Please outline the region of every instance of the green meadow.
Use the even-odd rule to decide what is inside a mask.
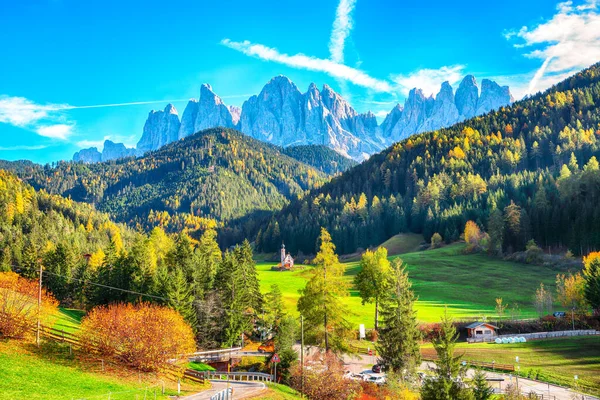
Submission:
[[[600,337],[596,336],[565,338],[533,341],[522,343],[497,345],[484,343],[470,344],[463,342],[457,344],[456,352],[463,355],[465,359],[490,362],[494,361],[500,364],[515,364],[516,357],[519,357],[519,371],[521,375],[565,386],[575,386],[574,376],[578,375],[578,387],[585,392],[598,395],[600,391]],[[434,352],[431,343],[423,346],[422,351],[428,355]]]
[[[42,399],[46,400],[59,399],[79,399],[86,398],[122,400],[140,398],[153,398],[156,390],[158,400],[170,398],[161,394],[161,387],[156,383],[139,383],[135,377],[123,378],[114,373],[110,375],[101,372],[99,364],[95,365],[83,365],[67,355],[41,351],[33,344],[16,341],[10,341],[2,340],[0,344],[0,399]],[[171,389],[168,394],[176,394]]]
[[[409,275],[418,298],[417,307],[419,321],[425,322],[438,322],[446,307],[452,316],[459,319],[472,319],[484,316],[495,317],[495,299],[499,297],[511,308],[517,304],[519,311],[516,315],[521,318],[534,317],[533,297],[541,282],[553,290],[556,275],[565,271],[555,270],[546,266],[536,266],[505,261],[480,254],[463,254],[464,244],[455,244],[432,250],[414,251],[389,257],[400,257],[407,265]],[[296,314],[296,306],[301,290],[311,275],[311,266],[300,266],[294,271],[282,272],[269,270],[276,263],[261,261],[257,265],[262,292],[268,292],[272,284],[277,284],[282,292],[285,306],[291,313]],[[352,288],[352,280],[361,268],[358,260],[345,263],[346,269],[345,276],[351,287],[344,301],[353,314],[349,318],[354,325],[365,324],[366,327],[373,327],[374,304],[363,305],[357,291]],[[414,241],[405,247],[414,248]],[[402,248],[401,243],[394,243],[397,248]]]

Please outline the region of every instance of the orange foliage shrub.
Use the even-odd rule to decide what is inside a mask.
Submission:
[[[82,343],[88,350],[117,360],[143,371],[156,371],[167,365],[170,360],[175,359],[195,351],[194,335],[192,329],[178,312],[169,308],[148,303],[139,304],[114,304],[93,308],[82,321],[80,335]]]
[[[337,400],[344,400],[357,397],[361,392],[361,387],[359,383],[353,380],[347,379],[343,376],[344,372],[343,362],[334,354],[330,352],[325,354],[317,353],[307,359],[304,371],[304,394],[310,399]],[[300,391],[302,387],[301,381],[302,373],[301,365],[295,364],[291,371],[291,386]]]
[[[30,334],[37,323],[38,311],[38,293],[39,287],[37,281],[24,278],[13,272],[0,273],[0,336],[12,338],[22,338]],[[51,293],[43,289],[42,292],[42,301],[40,311],[40,319],[43,324],[49,324],[57,312],[58,302]]]

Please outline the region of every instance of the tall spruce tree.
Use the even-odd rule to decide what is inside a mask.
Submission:
[[[199,267],[196,272],[195,279],[205,293],[213,288],[216,274],[218,266],[222,259],[222,254],[216,241],[217,235],[216,230],[210,229],[205,231],[201,237],[197,252]]]
[[[381,314],[382,318],[382,327],[379,332],[377,348],[383,364],[397,373],[411,375],[420,364],[421,359],[420,355],[419,342],[421,335],[416,316],[416,312],[413,307],[416,300],[414,293],[411,289],[411,285],[403,261],[396,257],[391,268],[391,286],[388,290],[388,295],[383,297]]]
[[[307,283],[305,288],[300,291],[301,295],[296,308],[304,317],[307,335],[313,343],[324,346],[325,350],[340,351],[347,350],[347,339],[351,333],[351,326],[346,318],[351,314],[349,310],[341,301],[342,297],[347,296],[348,290],[348,285],[343,279],[344,268],[335,252],[335,247],[327,230],[322,227],[319,242],[319,250],[313,262],[315,265],[311,279]]]
[[[252,250],[248,242],[245,242],[231,251],[226,252],[220,265],[215,280],[216,288],[221,295],[225,314],[223,342],[229,346],[234,345],[239,339],[242,333],[252,328],[252,321],[261,309],[262,305],[262,297],[259,286],[255,262],[253,261]]]
[[[196,330],[197,324],[197,317],[194,305],[194,297],[190,290],[190,286],[187,281],[184,273],[181,268],[177,268],[170,273],[170,279],[168,280],[167,291],[166,295],[168,299],[167,303],[170,307],[179,312],[192,327]]]

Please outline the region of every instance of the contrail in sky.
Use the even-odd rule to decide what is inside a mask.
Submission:
[[[543,76],[549,64],[553,57],[549,56],[544,62],[540,68],[535,74],[534,76],[530,82],[527,94],[532,94],[536,87],[538,82]]]
[[[128,106],[149,104],[153,104],[175,102],[180,102],[187,101],[190,99],[176,99],[172,100],[168,100],[146,101],[135,102],[123,103],[118,103],[108,104],[94,105],[78,106],[66,105],[61,107],[60,110],[80,109],[99,108],[111,107]]]

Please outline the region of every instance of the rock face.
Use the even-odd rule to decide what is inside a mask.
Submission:
[[[300,130],[302,123],[302,94],[298,89],[287,77],[277,76],[267,83],[258,96],[252,96],[243,104],[239,127],[242,132],[255,138],[281,146],[294,144],[307,143],[305,133]]]
[[[496,110],[505,105],[512,103],[514,99],[511,94],[508,86],[500,87],[497,83],[487,79],[483,79],[482,82],[481,96],[478,100],[476,114],[479,115],[487,113],[493,110]]]
[[[374,114],[370,112],[359,114],[346,100],[326,84],[320,89],[312,82],[304,94],[287,77],[279,75],[270,80],[257,95],[250,97],[241,108],[225,105],[208,84],[201,85],[199,100],[190,99],[180,121],[176,109],[170,103],[164,110],[150,112],[137,147],[137,155],[153,150],[207,128],[220,127],[235,128],[248,135],[260,140],[281,146],[316,144],[325,145],[342,154],[360,161],[396,142],[414,134],[439,129],[507,105],[513,101],[509,88],[486,79],[482,80],[481,97],[475,78],[470,74],[463,79],[455,93],[449,82],[444,82],[437,96],[426,97],[420,88],[411,90],[403,105],[396,105],[379,126]],[[80,151],[73,159],[90,162],[131,155],[130,149],[109,144],[110,156],[102,155],[93,148]]]
[[[474,76],[469,75],[464,78],[456,92],[455,101],[459,114],[463,120],[471,118],[476,115],[478,99],[478,88]]]
[[[450,126],[461,121],[477,116],[510,104],[514,101],[507,86],[501,87],[495,82],[485,79],[482,82],[481,96],[475,79],[471,74],[463,79],[454,95],[451,85],[447,82],[443,83],[440,91],[435,98],[426,98],[420,90],[416,89],[411,90],[403,108],[398,104],[388,115],[380,126],[381,134],[387,145],[405,138],[413,134],[430,131]]]
[[[180,128],[178,134],[178,139],[181,139],[195,132],[194,128],[199,109],[198,100],[194,99],[190,99],[186,107],[182,116],[181,121]]]
[[[163,111],[151,111],[143,129],[143,133],[141,138],[137,145],[137,149],[143,153],[149,151],[157,149],[178,139],[180,126],[181,125],[177,111],[172,104],[168,104]]]
[[[138,150],[134,148],[126,148],[123,143],[115,143],[107,139],[104,143],[104,149],[103,149],[101,161],[105,161],[122,158],[133,156],[135,156],[138,154]]]
[[[239,128],[242,132],[258,139],[282,146],[306,144],[316,144],[325,145],[343,154],[353,158],[361,159],[384,147],[379,138],[376,117],[371,113],[359,114],[338,94],[325,84],[320,92],[314,83],[310,85],[306,93],[302,93],[289,79],[282,75],[274,78],[266,85],[258,96],[253,96],[243,104]]]
[[[222,126],[223,127],[232,128],[236,126],[239,115],[238,108],[232,107],[228,107],[222,102],[221,98],[214,93],[210,85],[206,84],[202,84],[200,92],[200,96],[199,100],[191,99],[185,109],[182,117],[177,139],[181,139],[199,131],[209,128]],[[232,112],[232,108],[236,114],[235,118]]]
[[[96,147],[90,147],[92,148],[83,149],[73,155],[73,161],[77,162],[90,163],[94,163],[102,161],[102,153],[99,152]]]
[[[109,140],[105,140],[103,151],[99,152],[96,147],[81,150],[73,155],[73,162],[94,163],[116,159],[139,155],[138,149],[132,148],[127,148],[123,143],[115,143]]]

